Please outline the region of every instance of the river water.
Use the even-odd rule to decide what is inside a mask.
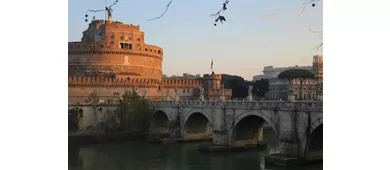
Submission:
[[[69,148],[69,158],[68,162],[70,170],[266,170],[322,170],[322,163],[313,164],[304,166],[284,168],[278,167],[264,167],[264,155],[271,153],[276,152],[277,143],[272,133],[265,131],[263,136],[270,146],[267,150],[263,151],[257,150],[237,152],[217,153],[202,153],[196,150],[199,143],[187,143],[181,144],[177,143],[161,145],[150,144],[140,141],[133,141],[89,146],[80,148]]]

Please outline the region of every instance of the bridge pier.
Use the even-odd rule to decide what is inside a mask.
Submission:
[[[229,139],[229,135],[227,131],[222,131],[214,130],[213,133],[213,144],[215,145],[230,146],[229,142],[230,143],[228,139]]]

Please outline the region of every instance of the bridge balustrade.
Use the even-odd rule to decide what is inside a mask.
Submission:
[[[292,109],[294,108],[301,109],[301,108],[318,110],[323,108],[323,101],[296,101],[292,102],[288,101],[251,101],[253,102],[245,101],[211,101],[189,100],[182,100],[180,101],[150,101],[150,105],[153,107],[195,107],[208,108],[212,108],[219,107],[217,108],[225,107],[229,108],[262,109],[272,109],[277,108]],[[69,106],[73,107],[82,106],[93,106],[90,104],[69,104]],[[114,106],[117,105],[113,103],[109,105],[105,103],[98,103],[97,106]]]
[[[296,101],[292,102],[288,101],[251,101],[253,102],[245,101],[210,101],[190,100],[183,100],[179,101],[152,101],[150,102],[151,106],[158,107],[214,107],[218,107],[241,108],[245,108],[258,109],[262,108],[262,109],[266,108],[270,109],[275,108],[289,108],[291,109],[295,107],[296,108],[304,108],[311,109],[309,108],[318,109],[322,109],[323,105],[323,101]]]

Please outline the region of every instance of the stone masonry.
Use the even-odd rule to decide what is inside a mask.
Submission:
[[[166,114],[170,122],[179,121],[179,126],[174,129],[169,130],[172,136],[183,137],[184,132],[183,129],[186,122],[193,113],[202,113],[211,122],[213,130],[213,143],[216,145],[225,145],[232,146],[233,142],[234,130],[238,123],[244,118],[251,115],[260,117],[271,125],[279,141],[279,151],[285,156],[304,157],[307,146],[307,142],[312,132],[323,123],[322,101],[309,101],[291,102],[271,101],[253,102],[231,101],[154,101],[150,103],[152,108],[156,112],[161,111]]]
[[[234,131],[240,121],[249,116],[254,116],[260,118],[269,124],[275,133],[279,142],[279,150],[281,154],[293,157],[305,157],[311,135],[315,129],[323,124],[323,105],[322,101],[299,101],[295,102],[277,101],[255,101],[251,102],[245,101],[201,101],[190,100],[186,101],[150,101],[151,107],[154,113],[161,112],[165,113],[169,123],[175,126],[169,127],[168,132],[172,137],[179,138],[183,138],[185,132],[184,128],[190,116],[196,113],[200,113],[204,115],[211,124],[213,140],[213,144],[218,145],[234,146],[234,133],[244,133],[241,131]],[[97,106],[101,113],[94,116],[90,105],[78,105],[70,105],[70,108],[78,108],[84,110],[82,121],[80,121],[79,128],[84,129],[100,122],[105,120],[111,116],[102,114],[105,110],[112,110],[103,104]]]

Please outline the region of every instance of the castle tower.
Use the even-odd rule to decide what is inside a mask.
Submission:
[[[222,75],[218,74],[214,74],[214,73],[213,71],[211,75],[207,74],[204,74],[203,79],[203,87],[206,89],[220,89],[221,87]]]
[[[162,74],[163,49],[157,46],[146,44],[144,40],[144,32],[141,31],[139,26],[133,25],[111,20],[111,13],[109,13],[108,22],[104,20],[93,20],[83,34],[80,42],[68,42],[68,76],[93,76],[97,74],[107,75],[104,77],[111,77],[133,79],[147,79],[162,80]]]

